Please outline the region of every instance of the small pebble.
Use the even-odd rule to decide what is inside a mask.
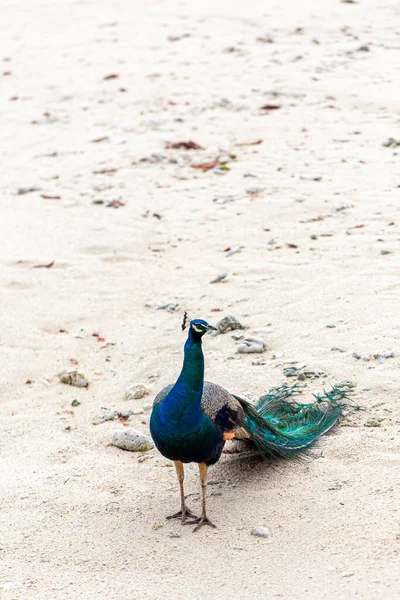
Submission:
[[[154,448],[154,444],[151,438],[144,434],[136,430],[132,429],[126,429],[122,430],[118,430],[114,432],[112,440],[112,445],[124,450],[135,452],[141,452],[149,450]]]
[[[315,371],[305,368],[305,366],[302,367],[291,366],[283,368],[283,374],[287,377],[296,377],[300,381],[304,381],[307,379],[316,379],[321,377],[325,377],[328,375],[323,371]]]
[[[241,250],[245,247],[243,246],[238,246],[234,247],[226,252],[225,256],[228,257],[229,257],[237,253],[241,252]]]
[[[255,196],[260,194],[264,192],[264,188],[260,187],[253,186],[251,187],[250,187],[245,190],[246,194],[250,195],[251,196]]]
[[[328,328],[336,328],[336,325],[334,324],[329,324],[325,326]]]
[[[117,416],[122,418],[123,419],[128,419],[133,413],[134,415],[134,411],[130,409],[129,409],[117,413]]]
[[[264,359],[254,359],[251,364],[254,366],[258,366],[265,365],[266,363]]]
[[[329,488],[328,486],[328,490],[338,490],[342,488],[344,484],[344,482],[339,481],[335,481]]]
[[[143,398],[148,392],[147,388],[142,384],[136,384],[131,386],[126,390],[125,395],[125,400],[134,400]]]
[[[258,527],[253,528],[251,532],[251,535],[258,537],[262,537],[266,538],[270,536],[270,532],[266,527],[260,526],[256,526]]]
[[[400,146],[400,139],[397,139],[390,137],[384,141],[382,145],[385,147],[391,147],[396,148],[394,147]]]
[[[382,419],[376,419],[372,418],[365,422],[364,426],[367,427],[380,427]]]
[[[116,419],[118,415],[117,411],[106,411],[100,418],[101,422],[104,422]]]
[[[60,381],[65,384],[77,387],[86,388],[90,385],[84,374],[81,373],[76,370],[70,370],[68,371],[64,371],[58,374]]]
[[[29,193],[36,192],[41,190],[41,188],[35,185],[31,186],[23,186],[18,188],[16,194],[19,195],[24,195]]]
[[[266,350],[266,346],[263,341],[259,338],[251,337],[245,337],[238,346],[237,351],[239,353],[261,353]]]
[[[378,360],[382,363],[388,358],[394,358],[395,354],[391,351],[383,351],[385,352],[375,353],[372,356],[370,352],[364,353],[366,354],[360,355],[361,354],[354,352],[352,356],[358,360],[362,359],[363,361],[368,362],[373,358],[373,359]]]
[[[220,320],[216,325],[218,334],[222,334],[227,332],[227,331],[240,329],[244,329],[244,326],[240,323],[238,319],[232,315],[228,315]]]
[[[388,358],[394,358],[394,353],[391,351],[384,351],[386,352],[377,353],[373,355],[375,359],[379,359],[381,361],[379,362],[383,362]]]
[[[342,381],[335,383],[334,386],[336,388],[342,389],[347,388],[351,389],[356,387],[357,384],[354,382],[350,380],[342,380]]]
[[[297,367],[292,366],[290,367],[285,367],[283,370],[283,372],[284,376],[289,377],[293,377],[297,376],[298,372],[298,371]]]
[[[214,284],[222,281],[226,279],[227,275],[228,275],[227,272],[226,272],[219,274],[217,277],[210,281],[210,284]]]
[[[177,303],[169,303],[167,304],[158,306],[156,309],[157,310],[166,310],[169,312],[173,312],[177,310],[179,306],[179,304]]]
[[[284,353],[282,352],[277,352],[272,355],[272,359],[280,359],[284,357]]]
[[[239,332],[235,333],[231,336],[233,340],[237,341],[245,338],[244,334],[238,333]]]

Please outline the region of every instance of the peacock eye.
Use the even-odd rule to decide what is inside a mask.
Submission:
[[[202,326],[192,325],[193,329],[198,333],[200,333],[204,330]]]

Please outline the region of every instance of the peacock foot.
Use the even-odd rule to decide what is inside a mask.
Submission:
[[[203,515],[203,516],[193,521],[187,523],[189,524],[193,524],[197,523],[196,527],[193,529],[193,533],[199,530],[202,526],[207,525],[208,525],[213,528],[216,528],[216,525],[211,522],[207,517]]]
[[[174,518],[181,519],[182,525],[188,524],[199,521],[199,517],[195,515],[188,509],[186,505],[184,505],[181,510],[173,514],[166,517],[167,520],[174,519]],[[194,521],[189,522],[188,523],[187,518],[193,519]]]

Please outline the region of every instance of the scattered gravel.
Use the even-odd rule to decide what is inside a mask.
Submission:
[[[324,371],[312,370],[308,369],[304,366],[302,367],[290,366],[283,369],[283,374],[287,377],[294,377],[300,381],[304,381],[307,379],[315,379],[328,376]]]
[[[366,362],[368,362],[373,359],[378,360],[382,363],[388,358],[394,358],[395,354],[391,351],[385,351],[383,352],[371,354],[370,352],[365,353],[361,355],[355,352],[353,353],[353,357],[357,359],[358,360],[362,360]]]

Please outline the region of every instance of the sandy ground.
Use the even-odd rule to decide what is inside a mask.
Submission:
[[[399,148],[382,146],[388,137],[400,138],[398,126],[399,6],[396,0],[344,3],[337,0],[246,2],[20,0],[0,6],[1,210],[0,421],[0,596],[5,599],[195,599],[238,595],[244,599],[400,598],[399,429]],[[289,382],[282,371],[292,360],[328,375],[307,385],[306,396],[344,378],[357,382],[356,400],[364,409],[345,418],[336,435],[326,437],[320,458],[305,464],[270,462],[242,454],[224,456],[211,472],[209,514],[219,528],[196,533],[164,518],[178,507],[178,485],[171,464],[153,450],[147,460],[109,446],[113,431],[125,426],[117,421],[93,425],[107,409],[145,408],[145,413],[130,417],[128,425],[147,433],[151,401],[157,391],[178,376],[185,336],[180,330],[183,309],[214,322],[229,313],[243,321],[250,332],[270,325],[274,331],[259,334],[269,346],[259,365],[253,365],[254,355],[240,356],[230,334],[205,339],[207,378],[254,399],[271,386]],[[76,364],[91,382],[88,390],[60,384],[57,373]],[[192,509],[200,507],[197,467],[187,468],[186,489]],[[143,400],[124,401],[124,390],[133,383],[145,383],[151,392]],[[393,351],[395,358],[365,361],[352,355]],[[166,149],[168,143],[192,140],[203,150]],[[271,530],[269,539],[254,538],[249,532],[259,524]],[[190,166],[217,160],[219,167],[203,172]],[[210,280],[227,271],[226,281],[210,286]],[[179,304],[175,312],[156,309],[168,303]],[[242,250],[228,257],[226,249],[240,246]],[[267,104],[281,107],[274,110],[260,109]]]

